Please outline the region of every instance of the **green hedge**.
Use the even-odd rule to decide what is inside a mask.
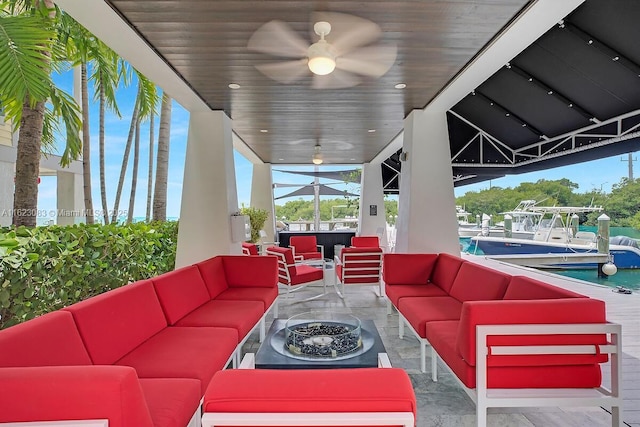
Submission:
[[[92,225],[52,226],[32,228],[0,228],[0,328],[4,328],[140,279],[149,278],[174,269],[178,226],[177,222],[159,223],[136,223],[128,225]]]

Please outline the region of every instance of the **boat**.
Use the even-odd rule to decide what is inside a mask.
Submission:
[[[532,255],[557,254],[557,259],[542,267],[553,268],[597,268],[597,262],[562,263],[566,260],[568,254],[598,254],[598,237],[595,232],[579,231],[578,213],[599,212],[604,209],[600,206],[576,207],[541,207],[533,205],[528,208],[531,212],[537,212],[540,216],[531,240],[513,237],[499,237],[478,235],[470,239],[475,246],[474,253],[480,252],[487,256],[513,255],[517,254]],[[616,236],[610,239],[609,250],[610,259],[618,269],[635,269],[640,268],[640,250],[635,239],[620,239]]]
[[[456,206],[458,212],[459,232],[459,237],[463,238],[467,237],[470,238],[479,235],[495,237],[509,237],[525,239],[532,239],[536,228],[542,214],[531,209],[536,205],[536,200],[522,200],[514,209],[501,213],[505,219],[511,219],[510,236],[509,235],[509,228],[505,228],[505,222],[502,221],[494,225],[490,225],[491,217],[483,214],[482,224],[471,224],[467,222],[463,223],[460,218],[463,214],[469,215],[469,213],[459,209],[461,207]]]

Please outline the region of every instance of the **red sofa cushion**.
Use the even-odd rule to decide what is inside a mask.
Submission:
[[[142,280],[96,296],[72,305],[63,309],[71,312],[87,350],[94,364],[112,364],[151,337],[167,327],[167,322],[151,280]]]
[[[541,299],[574,298],[586,298],[586,296],[555,286],[546,283],[526,276],[513,276],[510,281],[503,299],[506,300],[518,300]]]
[[[391,285],[385,284],[385,296],[391,301],[394,306],[398,307],[399,300],[404,297],[421,297],[444,296],[448,296],[446,292],[439,287],[432,283],[425,285]]]
[[[129,367],[115,366],[59,366],[51,367],[1,368],[0,376],[0,422],[52,421],[86,419],[109,419],[109,427],[154,427],[136,372]]]
[[[205,389],[215,372],[224,368],[238,344],[238,334],[237,329],[212,327],[172,327],[166,328],[117,361],[116,364],[134,367],[140,378],[190,378],[199,379],[201,383],[201,394]]]
[[[380,247],[379,240],[378,236],[353,236],[351,239],[351,246],[354,247],[378,248]]]
[[[215,298],[221,293],[226,290],[228,286],[222,258],[218,256],[195,264],[199,270],[209,293],[211,299]]]
[[[240,412],[245,413],[270,412],[409,412],[416,413],[415,395],[409,377],[405,371],[399,368],[360,368],[356,369],[312,370],[281,370],[247,369],[227,370],[216,373],[205,394],[203,408],[205,412]]]
[[[244,287],[270,287],[277,288],[278,278],[278,267],[277,258],[270,256],[251,257],[235,256],[221,256],[227,285],[229,288]]]
[[[458,257],[445,253],[439,254],[431,276],[431,282],[442,288],[446,292],[450,295],[450,290],[461,266],[465,261]]]
[[[189,326],[198,327],[203,326],[235,328],[238,332],[239,343],[247,335],[260,320],[264,314],[263,303],[258,301],[219,300],[217,299],[208,302],[187,315],[177,322],[175,326]]]
[[[459,319],[462,307],[462,303],[454,298],[447,296],[439,297],[421,297],[401,298],[399,301],[398,309],[419,335],[424,338],[425,336],[425,324],[434,321]]]
[[[592,365],[530,366],[518,366],[488,367],[487,388],[561,388],[565,387],[588,388],[597,387],[601,382],[601,372],[598,365]],[[438,321],[427,323],[426,328],[426,338],[440,356],[467,388],[476,388],[476,367],[468,364],[460,355],[455,347],[455,342],[458,331],[459,321]]]
[[[260,301],[263,305],[263,312],[269,309],[276,299],[278,295],[278,288],[276,287],[271,288],[263,287],[234,287],[228,289],[217,296],[215,300],[233,300],[256,301]]]
[[[385,254],[383,258],[383,276],[384,280],[387,285],[427,285],[438,256],[437,254]]]
[[[37,366],[83,365],[88,365],[92,363],[75,324],[71,313],[64,311],[55,311],[0,331],[0,367]]]
[[[481,265],[470,262],[464,262],[460,267],[449,293],[453,297],[462,302],[466,301],[485,300],[494,300],[501,299],[504,295],[511,277],[510,275]]]
[[[209,293],[200,273],[197,267],[193,265],[174,270],[151,279],[154,285],[157,295],[166,317],[169,325],[173,325],[186,315],[190,313],[210,300]]]
[[[476,364],[476,325],[525,324],[561,324],[606,323],[605,302],[588,298],[563,299],[539,300],[481,301],[467,302],[463,304],[456,348],[459,354],[472,366]],[[590,364],[607,361],[607,354],[595,356],[583,355],[500,356],[490,356],[489,363],[496,366],[540,364],[555,365],[567,365]],[[598,334],[588,335],[496,336],[488,338],[489,345],[506,344],[510,345],[563,344],[606,344],[606,336]]]
[[[196,379],[178,378],[144,379],[139,380],[148,407],[150,412],[154,427],[182,427],[187,426],[191,418],[198,408],[201,396],[201,388],[200,381]]]

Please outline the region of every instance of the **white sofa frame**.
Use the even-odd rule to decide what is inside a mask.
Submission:
[[[204,413],[202,419],[202,427],[229,426],[242,426],[246,425],[259,426],[382,426],[393,426],[414,427],[415,421],[413,413],[409,412],[356,412],[350,413],[346,412],[332,413],[321,413]],[[247,352],[238,369],[255,369],[255,354]],[[391,364],[386,353],[378,353],[378,368],[390,368]]]
[[[465,386],[455,374],[453,375],[476,405],[477,427],[487,427],[487,408],[492,407],[536,407],[597,406],[610,408],[612,416],[611,425],[615,427],[622,427],[622,408],[623,400],[621,394],[622,370],[621,325],[613,323],[601,324],[523,324],[501,325],[477,325],[476,330],[476,389],[471,389]],[[497,355],[592,354],[609,354],[610,362],[611,383],[609,388],[602,386],[595,388],[502,389],[487,388],[487,358],[488,354]],[[597,346],[591,345],[545,345],[527,346],[487,345],[487,336],[520,335],[548,335],[550,334],[608,334],[607,344]],[[437,362],[439,358],[452,373],[451,369],[431,346],[432,379],[437,382]]]

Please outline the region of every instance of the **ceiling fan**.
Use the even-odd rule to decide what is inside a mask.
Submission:
[[[256,65],[257,69],[268,77],[282,83],[293,83],[312,72],[313,76],[312,87],[316,89],[331,89],[351,87],[359,84],[362,80],[361,76],[378,78],[385,74],[395,62],[397,51],[396,45],[373,44],[382,36],[382,29],[370,20],[343,13],[317,12],[312,15],[313,31],[312,38],[317,40],[311,44],[302,38],[287,24],[281,21],[275,20],[266,23],[256,30],[249,40],[247,49],[279,57],[297,59]]]

